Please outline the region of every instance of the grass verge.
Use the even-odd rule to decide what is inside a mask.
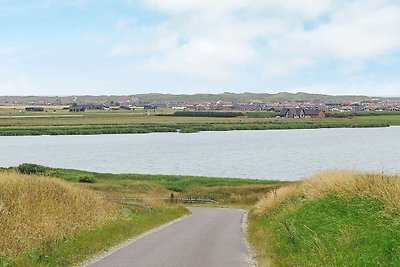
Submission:
[[[35,174],[25,175],[10,170],[0,172],[0,266],[72,266],[92,256],[124,241],[162,224],[179,217],[189,212],[182,206],[168,206],[162,203],[147,203],[147,207],[134,207],[118,206],[106,199],[104,192],[90,188],[87,183],[73,183]],[[29,169],[43,172],[48,169],[46,167],[34,168]]]
[[[62,239],[48,242],[47,246],[30,250],[23,253],[13,258],[6,258],[0,259],[0,266],[13,266],[17,267],[28,266],[74,266],[86,260],[89,260],[99,254],[107,251],[112,247],[122,243],[129,239],[170,221],[180,217],[188,213],[187,209],[181,206],[175,207],[166,207],[150,209],[146,208],[124,208],[116,220],[106,222],[99,227],[75,236],[66,236]]]
[[[115,218],[117,212],[114,205],[103,199],[101,195],[89,190],[77,187],[63,181],[52,179],[45,177],[33,175],[23,175],[13,172],[0,173],[0,253],[7,255],[15,255],[22,251],[28,250],[33,247],[44,247],[49,240],[61,239],[66,235],[74,235],[84,231],[90,230],[98,226],[105,221]]]
[[[319,174],[308,180],[287,186],[270,193],[259,202],[249,218],[249,237],[257,253],[260,266],[400,266],[400,202],[400,178],[379,175],[350,172],[331,172]]]

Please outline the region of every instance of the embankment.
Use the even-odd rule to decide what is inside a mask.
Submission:
[[[352,172],[344,172],[334,171],[320,173],[311,178],[298,183],[283,187],[267,195],[259,201],[250,217],[249,236],[258,256],[261,266],[400,266],[400,200],[400,177]]]
[[[181,206],[171,207],[160,205],[152,207],[139,207],[119,206],[104,198],[102,193],[89,189],[85,184],[73,183],[52,177],[48,177],[36,175],[25,175],[12,171],[1,171],[0,177],[0,266],[73,266],[126,240],[183,215],[189,212]]]

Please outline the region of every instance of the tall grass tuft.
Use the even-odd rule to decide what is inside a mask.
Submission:
[[[329,194],[335,194],[347,198],[351,198],[363,195],[378,199],[384,202],[386,207],[395,211],[400,211],[400,181],[399,177],[370,173],[362,173],[351,171],[327,171],[318,173],[310,178],[298,183],[282,187],[269,193],[258,202],[255,209],[256,214],[263,214],[276,208],[287,201],[299,197],[310,200],[325,196]]]
[[[0,174],[0,255],[13,256],[33,248],[46,248],[53,240],[60,240],[67,236],[72,235],[95,228],[103,222],[116,217],[116,210],[114,206],[106,201],[99,195],[91,191],[79,188],[66,182],[41,176],[33,175],[25,175],[14,172],[5,172]]]

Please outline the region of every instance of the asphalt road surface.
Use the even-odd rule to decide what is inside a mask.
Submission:
[[[209,208],[191,208],[192,215],[165,228],[147,235],[103,258],[86,266],[93,267],[120,267],[125,266],[152,267],[233,267],[251,266],[251,258],[245,240],[242,225],[243,211],[235,209]]]

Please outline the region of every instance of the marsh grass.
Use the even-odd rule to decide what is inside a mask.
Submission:
[[[262,112],[250,112],[246,113],[247,117],[222,118],[220,117],[185,117],[163,116],[150,116],[133,112],[119,112],[89,111],[84,113],[79,117],[31,118],[0,118],[0,136],[46,135],[84,135],[107,134],[133,134],[159,132],[171,132],[192,133],[202,131],[258,130],[301,129],[336,128],[343,128],[386,127],[392,125],[400,125],[400,115],[395,115],[399,113],[390,113],[383,115],[378,114],[375,116],[353,116],[342,118],[308,119],[283,119],[267,118],[273,114]]]

